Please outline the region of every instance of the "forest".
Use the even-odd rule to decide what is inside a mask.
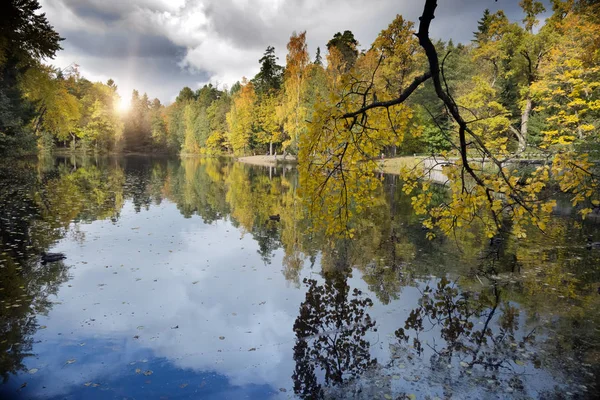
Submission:
[[[224,155],[289,154],[298,157],[303,194],[314,197],[310,207],[333,215],[332,228],[352,233],[347,224],[354,197],[365,195],[365,187],[375,185],[373,161],[381,156],[430,155],[448,178],[451,196],[441,204],[432,204],[428,181],[421,179],[430,171],[418,165],[402,171],[407,193],[420,188],[413,198],[413,209],[429,216],[424,226],[448,232],[477,218],[485,225],[490,238],[502,227],[502,220],[507,214],[515,223],[513,231],[523,235],[522,225],[531,223],[543,229],[545,217],[555,204],[542,193],[551,187],[572,194],[573,205],[580,205],[582,217],[600,207],[598,169],[598,126],[600,118],[600,5],[593,1],[553,0],[548,11],[540,1],[521,0],[522,20],[510,21],[503,11],[483,12],[470,43],[456,44],[451,40],[430,40],[429,29],[438,2],[427,0],[418,25],[397,15],[368,48],[362,48],[350,30],[336,33],[312,58],[307,49],[307,32],[291,33],[284,65],[279,65],[273,46],[268,46],[259,61],[260,71],[251,80],[244,77],[230,88],[207,84],[195,90],[185,86],[172,104],[166,105],[134,90],[128,112],[120,111],[116,82],[91,82],[80,75],[77,63],[60,70],[45,63],[60,50],[61,38],[39,10],[38,1],[11,2],[12,11],[3,15],[0,43],[0,109],[0,150],[5,154],[52,151],[167,153],[186,155]],[[534,166],[524,175],[520,159]],[[326,188],[334,204],[321,196]]]
[[[279,65],[274,48],[270,45],[259,60],[260,72],[251,79],[242,78],[230,88],[208,84],[195,90],[185,86],[172,104],[166,105],[138,91],[132,93],[129,111],[121,112],[115,81],[92,82],[81,76],[75,63],[60,70],[45,63],[60,49],[61,39],[43,15],[36,16],[37,1],[14,3],[15,12],[3,15],[0,66],[2,73],[2,114],[0,121],[0,149],[6,153],[65,149],[102,152],[135,151],[157,151],[187,154],[230,154],[241,155],[283,152],[298,154],[299,145],[309,133],[314,111],[327,106],[347,107],[346,101],[372,75],[369,100],[390,100],[411,82],[415,75],[426,68],[427,60],[419,45],[414,24],[398,15],[366,49],[359,44],[350,30],[335,34],[326,44],[324,57],[319,47],[312,58],[306,43],[307,32],[293,33],[288,41],[285,65]],[[493,138],[492,150],[497,153],[538,153],[541,146],[594,146],[600,106],[598,96],[598,30],[598,5],[593,2],[552,1],[552,15],[541,24],[538,16],[546,11],[541,2],[522,0],[523,17],[522,21],[510,21],[502,11],[484,13],[470,43],[454,44],[452,40],[438,40],[434,45],[444,64],[444,82],[464,112],[483,136]],[[454,138],[448,133],[452,120],[430,83],[426,83],[410,97],[405,109],[394,109],[390,121],[378,122],[383,130],[392,128],[394,138],[382,137],[375,140],[376,151],[392,156],[411,154],[436,154],[453,148]],[[36,22],[32,32],[20,32],[11,28],[26,21]]]

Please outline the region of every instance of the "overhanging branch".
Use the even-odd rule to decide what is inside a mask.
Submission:
[[[389,107],[400,104],[406,100],[419,86],[430,78],[431,78],[431,72],[427,72],[422,75],[414,79],[414,80],[397,98],[387,101],[374,102],[367,105],[358,110],[344,114],[341,118],[353,118],[359,115],[363,114],[367,111],[374,108],[385,107]]]

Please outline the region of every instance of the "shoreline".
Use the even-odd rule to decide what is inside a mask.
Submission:
[[[297,165],[297,160],[295,156],[288,155],[284,157],[283,155],[275,155],[277,156],[269,155],[258,155],[254,156],[248,156],[235,158],[235,160],[244,163],[253,165],[264,166],[290,165]]]

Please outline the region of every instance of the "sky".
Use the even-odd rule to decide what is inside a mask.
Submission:
[[[229,86],[244,77],[252,78],[259,70],[259,61],[268,45],[274,46],[281,65],[285,65],[286,45],[292,33],[306,30],[309,50],[313,58],[318,45],[325,55],[327,41],[338,31],[351,30],[359,42],[361,49],[368,48],[380,31],[389,25],[398,13],[406,19],[417,22],[425,1],[407,0],[117,0],[40,0],[42,11],[64,39],[61,50],[50,63],[62,68],[76,62],[85,77],[93,81],[116,80],[121,96],[128,100],[133,89],[160,99],[165,104],[172,102],[183,87],[188,86],[194,90],[209,82],[220,87]],[[465,43],[470,41],[484,10],[488,8],[492,11],[502,8],[511,20],[519,20],[521,16],[517,0],[441,0],[431,27],[431,36]]]

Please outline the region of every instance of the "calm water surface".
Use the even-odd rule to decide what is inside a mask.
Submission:
[[[1,399],[259,399],[320,398],[393,399],[598,398],[600,366],[600,250],[586,248],[586,239],[600,240],[600,224],[581,220],[567,207],[560,208],[544,234],[532,229],[524,241],[509,236],[484,239],[476,226],[463,228],[455,237],[428,241],[396,177],[384,176],[384,187],[372,194],[368,209],[353,221],[358,233],[354,240],[330,238],[315,230],[303,215],[295,171],[251,166],[220,160],[170,160],[141,158],[115,159],[49,159],[11,163],[0,167],[0,362]],[[68,257],[64,261],[42,264],[41,252],[62,252]],[[279,213],[279,222],[268,218]]]

